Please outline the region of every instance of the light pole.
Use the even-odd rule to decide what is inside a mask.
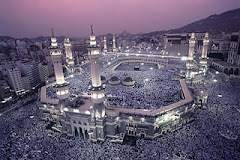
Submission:
[[[93,159],[95,159],[95,155],[93,146],[93,142],[91,142],[92,140],[93,132],[94,131],[90,130],[88,132],[89,137],[89,141],[92,145]]]

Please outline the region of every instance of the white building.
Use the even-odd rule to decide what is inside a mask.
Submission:
[[[48,70],[49,76],[53,76],[54,74],[54,68],[52,64],[50,63],[48,63]]]
[[[49,74],[49,68],[48,64],[40,63],[38,65],[39,73],[41,81],[41,82],[45,82],[48,78]]]
[[[32,91],[31,90],[31,85],[29,79],[29,77],[27,76],[22,76],[22,80],[25,91],[26,92]]]
[[[21,95],[25,93],[24,85],[22,79],[20,70],[16,67],[14,67],[8,70],[8,77],[9,83],[17,95]]]
[[[31,87],[31,89],[34,89],[40,85],[41,81],[39,73],[38,63],[34,61],[25,61],[27,62],[22,62],[18,63],[18,66],[23,75],[28,77]]]

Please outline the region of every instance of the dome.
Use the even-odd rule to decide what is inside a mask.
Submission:
[[[124,82],[132,82],[133,81],[131,77],[126,77],[124,80]]]
[[[135,84],[135,80],[134,82],[131,77],[126,77],[123,81],[123,85],[128,86],[133,86]]]
[[[112,79],[109,80],[109,84],[113,85],[117,85],[120,84],[120,81],[118,77],[114,76],[110,78]]]
[[[114,76],[115,77],[111,77],[110,81],[119,81],[118,77]]]

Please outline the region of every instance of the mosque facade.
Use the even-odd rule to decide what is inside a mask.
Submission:
[[[194,34],[192,34],[189,52],[189,59],[186,66],[188,71],[186,76],[186,80],[182,78],[177,79],[180,84],[182,92],[180,101],[174,103],[155,110],[134,109],[110,107],[105,105],[105,96],[104,91],[105,87],[102,83],[101,79],[101,75],[99,67],[100,49],[96,42],[96,38],[91,27],[90,43],[88,47],[88,54],[91,66],[91,85],[89,88],[91,93],[91,97],[78,97],[71,101],[67,101],[68,93],[68,86],[64,79],[63,72],[60,68],[62,63],[60,58],[61,52],[58,47],[56,39],[53,34],[52,39],[52,44],[50,48],[54,65],[56,80],[55,88],[59,90],[58,100],[55,102],[46,100],[46,91],[42,87],[39,106],[42,115],[42,119],[56,123],[56,129],[61,132],[69,136],[80,136],[84,138],[90,138],[93,142],[104,141],[108,136],[114,142],[122,143],[125,136],[130,136],[148,139],[152,139],[180,128],[185,124],[191,122],[193,119],[194,111],[197,106],[206,102],[207,95],[203,93],[203,87],[195,87],[196,90],[194,96],[189,87],[193,86],[191,82],[193,81],[194,77],[192,72],[196,64],[193,60],[194,44]],[[202,58],[206,60],[206,52],[205,47]],[[131,86],[129,78],[126,80]],[[105,45],[104,50],[108,49]]]

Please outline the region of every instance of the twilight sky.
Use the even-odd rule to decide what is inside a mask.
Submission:
[[[159,30],[165,30],[177,28],[197,20],[207,17],[212,14],[219,14],[226,11],[238,8],[240,8],[240,0],[0,0],[0,35],[7,35],[15,37],[35,37],[41,35],[45,36],[51,33],[50,28],[54,28],[55,35],[66,35],[72,37],[88,36],[90,32],[89,25],[93,23],[96,35],[110,33],[119,33],[126,30],[132,33],[149,32]]]

